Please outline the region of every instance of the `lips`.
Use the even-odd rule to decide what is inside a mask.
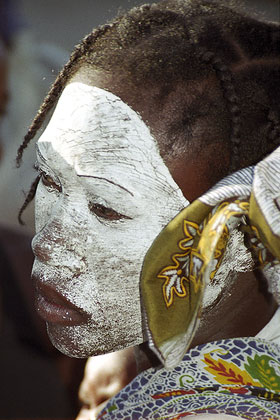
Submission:
[[[35,276],[33,276],[33,280],[35,287],[35,306],[40,316],[47,322],[61,325],[66,326],[70,326],[79,325],[87,323],[89,316],[84,312],[69,301],[60,293],[50,286],[44,283],[38,278]]]

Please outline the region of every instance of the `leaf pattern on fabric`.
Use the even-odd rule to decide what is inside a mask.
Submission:
[[[254,380],[254,378],[245,370],[241,369],[232,362],[228,362],[220,358],[216,360],[211,356],[211,353],[209,353],[204,355],[203,362],[208,366],[204,368],[214,376],[215,380],[219,383],[224,384],[248,385],[260,387],[262,386],[260,382]]]
[[[275,362],[271,357],[264,355],[260,356],[256,354],[253,360],[249,356],[245,365],[246,370],[248,371],[253,378],[259,380],[262,385],[266,388],[270,389],[277,392],[280,392],[280,377],[278,373],[277,373],[272,365],[273,362]]]
[[[125,419],[136,420],[177,420],[192,415],[207,414],[230,415],[249,420],[280,420],[280,393],[260,386],[260,384],[246,368],[246,364],[258,369],[258,365],[274,367],[276,373],[280,378],[280,356],[279,345],[255,337],[227,339],[205,344],[192,348],[186,353],[182,362],[173,369],[148,369],[140,374],[106,405],[98,416],[98,420],[121,420]],[[250,382],[254,382],[257,386],[249,385]],[[112,406],[118,408],[112,411]],[[220,382],[231,382],[226,384]]]
[[[182,253],[177,253],[172,256],[172,260],[175,264],[166,267],[158,274],[158,278],[166,280],[162,288],[165,302],[166,306],[170,307],[173,303],[175,293],[179,297],[183,297],[187,296],[187,290],[184,284],[184,281],[188,282],[188,268],[190,253],[193,245],[194,239],[197,234],[200,236],[201,232],[200,232],[198,224],[184,220],[183,226],[184,238],[178,243],[179,249],[183,251]]]
[[[205,264],[204,257],[201,253],[199,245],[202,233],[204,228],[212,217],[216,210],[212,209],[202,223],[199,225],[188,220],[183,220],[183,226],[184,238],[178,242],[178,248],[184,252],[173,254],[171,258],[175,265],[170,265],[161,270],[157,276],[160,279],[166,279],[162,287],[166,308],[170,307],[173,303],[175,294],[180,298],[188,296],[188,291],[184,283],[188,284],[192,282],[196,294],[202,286],[202,272]],[[227,225],[222,233],[214,232],[220,236],[214,251],[213,262],[213,268],[210,274],[210,280],[212,280],[222,261],[229,235]],[[223,203],[218,209],[225,207],[227,203]]]

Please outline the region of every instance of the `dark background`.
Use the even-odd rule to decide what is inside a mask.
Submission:
[[[94,27],[105,22],[113,17],[122,10],[130,9],[131,7],[145,3],[152,3],[152,1],[138,0],[44,0],[22,0],[23,10],[34,31],[39,41],[44,40],[56,44],[69,50],[87,33]],[[258,10],[263,13],[271,19],[279,20],[279,0],[242,0],[239,5],[245,4],[249,8]]]

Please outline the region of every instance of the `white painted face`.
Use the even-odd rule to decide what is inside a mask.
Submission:
[[[148,128],[136,112],[114,95],[104,90],[81,83],[73,82],[65,88],[50,122],[37,144],[38,162],[42,175],[36,194],[36,233],[32,245],[36,257],[33,269],[33,274],[37,291],[37,308],[47,322],[49,335],[54,345],[63,352],[73,356],[84,357],[94,354],[100,354],[139,344],[144,340],[140,305],[139,282],[142,261],[153,240],[165,225],[188,203],[171,176],[158,151],[157,145]]]

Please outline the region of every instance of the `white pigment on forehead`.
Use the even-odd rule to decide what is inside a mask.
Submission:
[[[170,194],[179,189],[173,180],[159,153],[157,144],[150,131],[139,115],[119,98],[108,91],[81,83],[75,82],[67,86],[63,92],[50,123],[38,144],[43,143],[47,150],[50,143],[57,157],[62,157],[65,162],[74,167],[78,174],[90,176],[108,176],[113,183],[122,180],[126,189],[132,188],[132,192],[137,192],[139,181],[154,189],[160,190],[168,188]],[[154,175],[153,184],[151,186],[151,175]],[[130,177],[126,178],[129,171]]]
[[[139,198],[137,208],[141,213],[142,205],[146,206],[143,195],[153,203],[155,194],[158,200],[158,205],[172,208],[174,216],[178,211],[178,204],[180,209],[186,206],[188,202],[183,195],[160,156],[156,142],[149,130],[138,114],[115,95],[102,89],[75,82],[67,86],[63,92],[49,125],[38,142],[41,151],[52,163],[53,168],[61,170],[71,180],[75,174],[72,169],[74,168],[77,174],[87,177],[97,177],[94,184],[94,190],[98,193],[103,192],[102,196],[106,203],[106,198],[114,196],[118,211],[124,211],[123,202],[127,206],[131,201],[132,196]],[[98,181],[98,178],[104,178],[111,182],[111,185],[105,185],[103,180]],[[92,179],[84,178],[84,182],[92,183]],[[136,206],[132,204],[134,210],[130,216],[135,214]],[[117,189],[114,184],[120,185],[123,189]],[[138,190],[141,183],[141,198]],[[125,191],[131,192],[129,197]]]

